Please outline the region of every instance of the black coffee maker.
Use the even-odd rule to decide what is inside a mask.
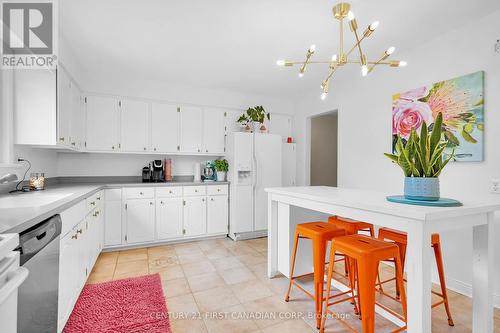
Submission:
[[[151,181],[154,182],[162,182],[164,181],[164,177],[163,170],[164,172],[163,161],[161,160],[154,160],[153,163],[153,168]]]

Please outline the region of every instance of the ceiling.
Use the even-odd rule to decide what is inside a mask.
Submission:
[[[318,0],[179,0],[65,0],[60,2],[62,32],[86,73],[111,75],[128,80],[139,79],[159,80],[203,87],[280,97],[289,97],[319,89],[319,84],[326,74],[326,67],[310,67],[306,76],[300,80],[297,75],[298,69],[277,68],[276,59],[303,59],[307,48],[312,44],[316,44],[316,59],[329,59],[338,47],[338,26],[330,11],[336,1]],[[374,20],[380,20],[380,26],[366,44],[366,50],[376,57],[392,44],[397,47],[396,58],[398,51],[406,49],[470,21],[500,9],[500,1],[494,0],[405,0],[351,0],[352,8],[361,30]],[[347,46],[353,42],[349,30],[346,39]]]

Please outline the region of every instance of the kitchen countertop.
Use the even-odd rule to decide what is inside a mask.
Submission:
[[[22,192],[11,194],[0,195],[0,205],[2,199],[19,197],[24,199],[31,197],[35,200],[40,199],[56,197],[61,198],[51,203],[32,207],[29,203],[20,207],[14,208],[0,208],[0,234],[5,233],[18,233],[25,230],[54,215],[58,214],[82,200],[87,198],[100,190],[110,188],[135,187],[157,187],[180,186],[224,185],[230,184],[227,182],[207,182],[177,181],[158,183],[126,182],[116,182],[111,181],[103,183],[65,183],[48,186],[44,191],[26,193]]]

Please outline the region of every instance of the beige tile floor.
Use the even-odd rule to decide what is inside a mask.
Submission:
[[[266,275],[267,265],[267,238],[262,238],[253,240],[234,242],[227,238],[122,251],[101,253],[87,283],[96,283],[149,274],[160,273],[167,305],[170,313],[173,332],[281,332],[316,332],[314,321],[311,317],[314,307],[312,301],[296,288],[292,291],[290,303],[282,301],[289,281],[283,277],[268,279]],[[442,306],[433,310],[433,332],[451,332],[456,333],[471,332],[471,303],[469,298],[450,291],[450,301],[456,327],[447,326],[445,313]],[[359,320],[353,315],[351,306],[346,302],[336,308],[338,313],[345,314],[348,323],[359,329]],[[382,317],[376,317],[377,332],[388,332],[396,327]],[[350,332],[338,321],[333,319],[328,321],[326,332]],[[500,332],[500,310],[495,311],[495,332]],[[386,276],[392,273],[389,267],[381,267],[381,275]],[[389,304],[393,301],[385,298],[380,301]],[[393,290],[389,284],[386,289]]]

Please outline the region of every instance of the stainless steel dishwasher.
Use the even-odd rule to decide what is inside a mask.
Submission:
[[[19,289],[18,300],[18,333],[57,333],[58,305],[59,263],[59,249],[61,229],[61,219],[59,215],[55,215],[50,218],[24,231],[19,234],[20,241],[17,250],[20,251],[20,264],[29,270],[29,276]]]

